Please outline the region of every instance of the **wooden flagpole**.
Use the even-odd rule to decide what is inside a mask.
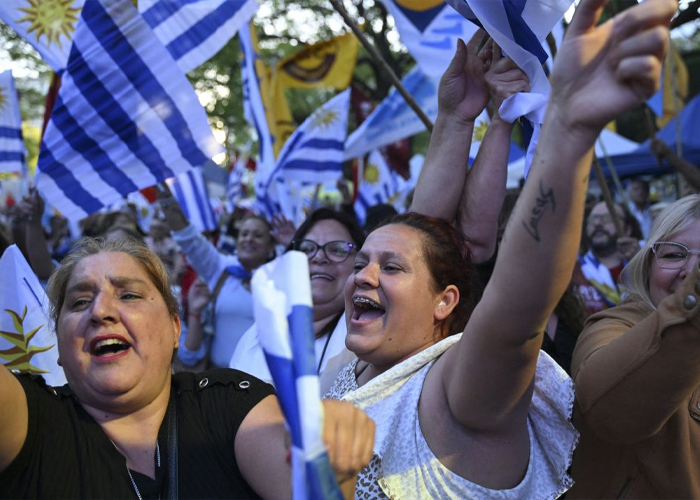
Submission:
[[[381,69],[390,79],[395,87],[420,119],[426,127],[429,132],[432,133],[433,127],[433,123],[418,105],[410,94],[406,90],[395,73],[365,36],[356,23],[345,9],[340,0],[329,0],[335,9],[341,16],[371,56]]]

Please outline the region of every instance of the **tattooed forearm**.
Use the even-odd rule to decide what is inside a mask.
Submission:
[[[533,237],[535,241],[540,242],[540,237],[538,227],[541,220],[548,207],[551,206],[551,210],[553,213],[556,209],[553,189],[550,188],[547,192],[543,184],[542,180],[540,180],[540,193],[534,206],[531,211],[531,215],[528,221],[522,221],[523,225],[529,234]]]

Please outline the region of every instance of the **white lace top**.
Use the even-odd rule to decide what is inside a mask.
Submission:
[[[518,486],[507,490],[492,490],[469,481],[447,469],[432,453],[420,429],[417,409],[422,386],[428,371],[436,359],[462,336],[455,335],[406,360],[359,388],[355,376],[356,360],[342,370],[326,397],[350,401],[365,411],[375,421],[377,428],[373,459],[359,475],[355,499],[389,498],[393,500],[438,499],[529,499],[555,499],[574,484],[567,472],[579,436],[570,421],[574,397],[572,380],[544,351],[540,353],[535,376],[535,388],[528,418],[530,441],[530,459],[526,475]]]

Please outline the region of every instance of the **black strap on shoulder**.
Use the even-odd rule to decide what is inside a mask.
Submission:
[[[169,415],[168,422],[168,486],[166,499],[170,500],[177,500],[179,495],[178,488],[178,449],[177,426],[177,412],[176,395],[177,391],[171,386],[171,393],[168,406],[168,411]]]

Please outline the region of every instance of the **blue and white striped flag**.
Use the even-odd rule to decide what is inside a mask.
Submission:
[[[242,26],[246,25],[258,9],[256,0],[190,0],[184,1],[162,0],[139,0],[138,5],[139,11],[147,22],[153,29],[155,34],[177,62],[181,69],[186,72],[198,66],[216,54],[238,31]]]
[[[361,156],[371,151],[388,145],[426,130],[425,125],[409,106],[401,94],[394,88],[389,94],[377,107],[347,139],[345,143],[344,158],[349,159]],[[428,76],[416,65],[402,80],[403,86],[429,118],[434,121],[437,117],[438,109],[437,96],[439,81]]]
[[[11,69],[0,73],[0,172],[26,173],[26,149],[23,140],[21,118],[18,100],[13,77]]]
[[[542,45],[546,37],[555,27],[572,4],[574,0],[447,0],[445,1],[466,18],[482,26],[507,55],[526,73],[530,81],[531,92],[514,94],[504,102],[499,111],[501,116],[507,121],[512,122],[520,116],[525,116],[532,126],[533,132],[527,154],[526,171],[531,162],[538,139],[540,126],[543,120],[550,87],[542,64],[547,60],[547,54]]]
[[[174,195],[188,220],[192,224],[200,231],[215,231],[218,227],[218,222],[210,203],[210,199],[203,173],[201,168],[196,168],[165,181]]]
[[[239,203],[239,202],[243,194],[243,188],[242,184],[244,171],[246,170],[247,157],[240,155],[233,165],[227,181],[227,188],[226,192],[227,198],[233,208]]]
[[[33,46],[52,69],[57,72],[61,72],[67,64],[70,51],[79,16],[85,0],[1,0],[0,5],[0,18],[11,27],[22,37]]]
[[[434,78],[440,78],[452,59],[456,50],[458,38],[469,40],[477,28],[471,23],[458,14],[441,0],[382,0],[387,9],[394,19],[396,27],[403,42],[425,74]]]
[[[241,72],[243,88],[244,106],[244,113],[249,124],[255,128],[257,134],[259,147],[259,159],[257,163],[255,184],[256,204],[258,208],[266,207],[263,211],[267,213],[266,188],[275,165],[275,160],[271,134],[268,126],[265,109],[261,94],[260,85],[262,76],[257,73],[260,69],[260,57],[256,50],[256,45],[251,35],[251,30],[255,29],[251,22],[248,28],[244,27],[239,33],[239,39],[243,56]]]
[[[290,251],[255,271],[251,282],[257,331],[291,437],[292,451],[293,499],[298,500],[342,499],[322,438],[322,427],[323,417],[314,347],[313,313],[307,256],[300,252]]]
[[[363,166],[361,179],[357,198],[354,205],[355,212],[360,223],[364,225],[368,208],[378,204],[393,204],[399,190],[398,174],[391,169],[380,151],[374,150],[369,156],[365,165]]]
[[[86,0],[54,109],[44,137],[38,165],[37,186],[47,199],[68,218],[79,219],[119,200],[127,194],[200,166],[223,151],[212,135],[206,115],[192,87],[169,53],[157,39],[131,2],[118,0]]]
[[[344,159],[344,145],[347,132],[347,125],[350,94],[349,88],[334,97],[308,117],[295,131],[285,144],[278,159],[277,164],[265,187],[265,197],[275,196],[270,186],[280,178],[303,183],[316,183],[336,180],[342,176],[342,167]],[[276,212],[273,200],[268,199],[267,203],[272,213]]]

